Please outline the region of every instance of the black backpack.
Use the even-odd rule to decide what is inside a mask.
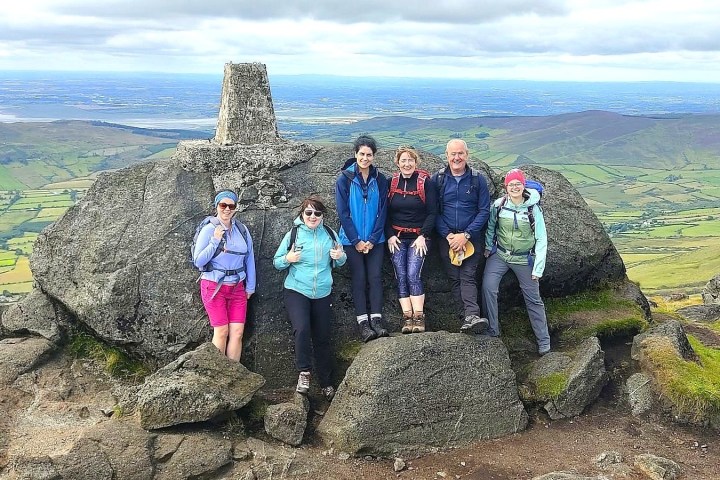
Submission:
[[[290,231],[290,237],[287,249],[289,253],[292,246],[295,242],[297,237],[298,225],[293,225]],[[332,240],[336,243],[338,242],[337,238],[333,230],[328,226],[323,223],[324,228]],[[335,262],[336,261],[332,260],[332,266],[335,267]]]

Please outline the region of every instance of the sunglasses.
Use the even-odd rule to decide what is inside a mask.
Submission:
[[[304,212],[305,216],[307,216],[309,217],[314,215],[316,217],[322,217],[323,213],[323,212],[311,210],[305,210]]]
[[[222,202],[218,204],[218,207],[222,210],[228,208],[231,210],[235,210],[237,206],[236,204],[230,204]]]

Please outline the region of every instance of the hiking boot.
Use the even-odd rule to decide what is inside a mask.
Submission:
[[[420,333],[425,332],[425,315],[422,313],[414,315],[413,327],[412,332],[415,333]]]
[[[311,374],[310,372],[300,372],[296,389],[296,392],[303,394],[307,394],[310,388]]]
[[[335,394],[335,390],[333,386],[328,386],[323,388],[322,387],[321,391],[326,400],[331,401],[333,398]]]
[[[359,323],[361,330],[361,338],[364,343],[366,343],[372,340],[377,338],[377,333],[371,328],[368,320],[364,320]]]
[[[403,314],[403,321],[401,331],[404,334],[408,334],[413,332],[413,328],[414,322],[413,316],[409,314]]]
[[[382,321],[382,317],[371,317],[370,322],[371,327],[376,333],[377,337],[386,337],[389,335],[387,331],[383,326]]]
[[[540,356],[544,356],[545,355],[551,351],[551,349],[550,345],[546,345],[548,346],[540,346],[538,349],[538,353]]]
[[[461,333],[476,334],[481,334],[488,328],[489,324],[488,320],[477,315],[470,315],[466,316],[463,324],[460,329]]]

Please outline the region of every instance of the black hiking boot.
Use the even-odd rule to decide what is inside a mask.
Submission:
[[[376,333],[378,338],[381,337],[386,337],[389,335],[388,331],[384,327],[382,321],[382,317],[371,317],[370,322],[371,327]]]
[[[368,320],[364,320],[358,323],[361,329],[361,337],[363,342],[366,343],[372,340],[377,338],[377,333],[372,329]]]

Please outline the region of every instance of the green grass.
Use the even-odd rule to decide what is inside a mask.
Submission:
[[[124,378],[131,378],[135,380],[140,380],[150,373],[150,369],[145,365],[140,362],[132,360],[121,350],[115,347],[108,346],[89,334],[83,333],[76,333],[72,338],[67,348],[70,354],[77,358],[89,358],[99,363],[105,372],[112,376]]]
[[[581,336],[586,337],[593,335],[599,338],[609,338],[621,336],[633,336],[643,331],[648,328],[648,323],[642,316],[638,315],[624,318],[614,319],[609,319],[587,328],[582,331]]]
[[[549,374],[545,377],[542,377],[535,382],[535,392],[538,397],[544,400],[552,400],[557,399],[567,386],[568,380],[569,378],[567,373],[563,372],[557,372]]]
[[[679,357],[670,342],[665,339],[655,339],[645,350],[648,359],[654,366],[655,378],[663,395],[672,401],[679,413],[698,421],[720,414],[720,350],[707,347],[691,335],[687,336],[698,357],[698,362],[687,361]]]

